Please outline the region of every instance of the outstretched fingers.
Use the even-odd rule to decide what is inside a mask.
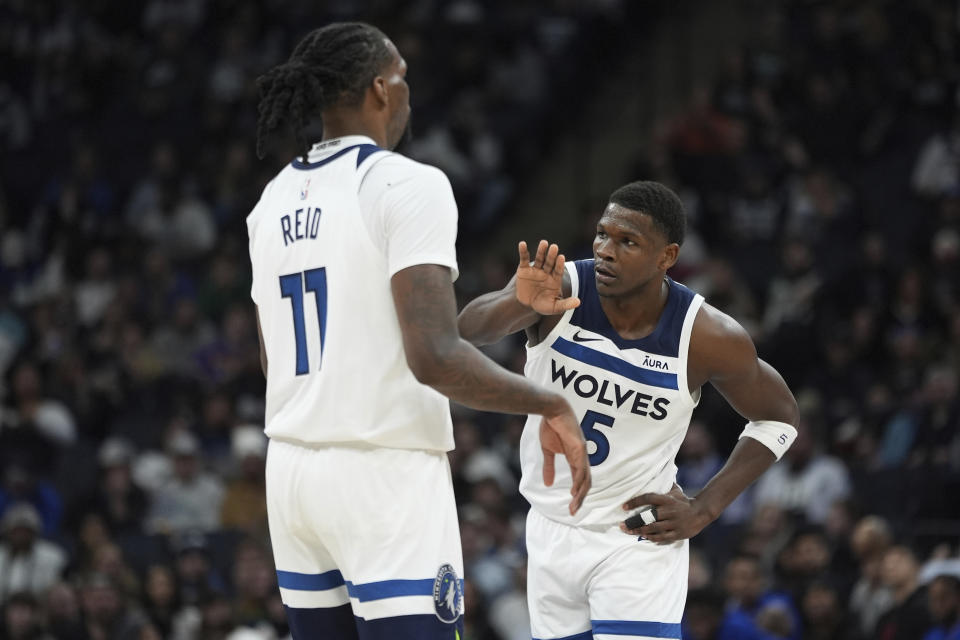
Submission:
[[[562,277],[564,272],[565,261],[565,257],[562,253],[556,256],[555,265],[553,269],[553,275],[557,277]],[[557,245],[553,245],[553,247],[557,247]]]
[[[527,244],[525,241],[521,241],[518,243],[519,263],[519,267],[526,267],[530,266],[530,256]]]
[[[559,247],[555,244],[549,244],[543,266],[543,271],[548,274],[555,274],[555,268],[559,253]]]
[[[533,266],[538,269],[543,269],[548,250],[548,244],[546,240],[541,240],[538,245],[534,259]]]

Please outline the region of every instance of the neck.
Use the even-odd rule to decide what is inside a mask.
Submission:
[[[636,291],[622,296],[612,297],[600,297],[601,306],[610,323],[620,336],[626,339],[639,339],[645,337],[654,331],[668,299],[669,287],[662,274],[644,285]]]
[[[353,135],[361,135],[371,138],[380,148],[387,148],[387,137],[385,128],[371,121],[361,111],[354,109],[349,110],[332,108],[323,112],[323,130],[322,141]]]

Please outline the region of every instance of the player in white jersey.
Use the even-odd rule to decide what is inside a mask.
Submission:
[[[797,406],[781,375],[757,357],[751,338],[737,322],[704,302],[703,298],[665,275],[675,262],[686,226],[681,202],[673,192],[656,182],[635,182],[615,190],[597,225],[593,259],[566,264],[556,245],[541,242],[531,263],[525,243],[520,243],[520,262],[516,275],[503,290],[482,296],[466,306],[459,316],[461,335],[479,345],[525,328],[528,336],[526,376],[562,391],[576,410],[589,445],[594,484],[579,512],[570,514],[536,476],[541,465],[535,454],[535,420],[528,421],[521,440],[522,492],[532,506],[527,519],[528,595],[533,636],[537,640],[678,638],[687,589],[688,540],[720,515],[721,511],[780,456],[796,436]],[[749,422],[725,466],[696,497],[687,497],[675,483],[675,458],[704,384],[710,381]],[[568,483],[567,470],[558,464],[557,485]]]
[[[274,177],[247,219],[262,363],[266,377],[266,433],[271,439],[266,469],[268,516],[280,590],[294,639],[365,640],[389,639],[454,640],[462,630],[462,555],[447,452],[454,446],[447,398],[479,409],[544,415],[540,436],[546,485],[553,482],[553,454],[562,453],[576,476],[564,486],[570,512],[575,513],[591,485],[585,442],[569,405],[560,393],[501,369],[458,335],[452,282],[458,272],[454,247],[458,214],[449,182],[443,172],[391,152],[407,129],[410,111],[405,63],[392,43],[378,30],[362,23],[338,23],[311,32],[296,48],[289,61],[262,77],[258,149],[261,153],[267,135],[285,121],[291,124],[304,153]],[[320,117],[324,139],[309,149],[302,133],[310,117]]]

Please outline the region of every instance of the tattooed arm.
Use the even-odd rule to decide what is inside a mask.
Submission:
[[[571,513],[576,511],[590,486],[589,464],[582,432],[569,405],[561,395],[502,368],[460,337],[457,327],[456,303],[449,268],[437,265],[416,265],[397,272],[391,279],[392,292],[402,333],[407,362],[417,379],[455,401],[475,409],[520,414],[534,414],[543,416],[540,433],[541,445],[545,456],[544,477],[546,484],[552,484],[554,468],[553,455],[560,452],[568,459],[574,479]]]

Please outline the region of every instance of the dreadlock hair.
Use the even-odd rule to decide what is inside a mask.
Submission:
[[[275,67],[257,79],[257,86],[261,98],[258,107],[257,156],[263,159],[266,138],[283,123],[288,122],[292,127],[297,145],[305,161],[310,148],[303,131],[311,117],[319,115],[325,108],[339,104],[354,106],[361,103],[366,89],[376,76],[393,58],[386,44],[386,36],[378,29],[366,23],[348,22],[331,24],[310,32],[296,47],[288,61]]]
[[[668,243],[675,243],[681,245],[684,239],[686,222],[682,202],[674,192],[661,183],[650,181],[636,181],[623,186],[614,191],[609,198],[609,202],[634,211],[649,215],[658,229],[666,236]]]

